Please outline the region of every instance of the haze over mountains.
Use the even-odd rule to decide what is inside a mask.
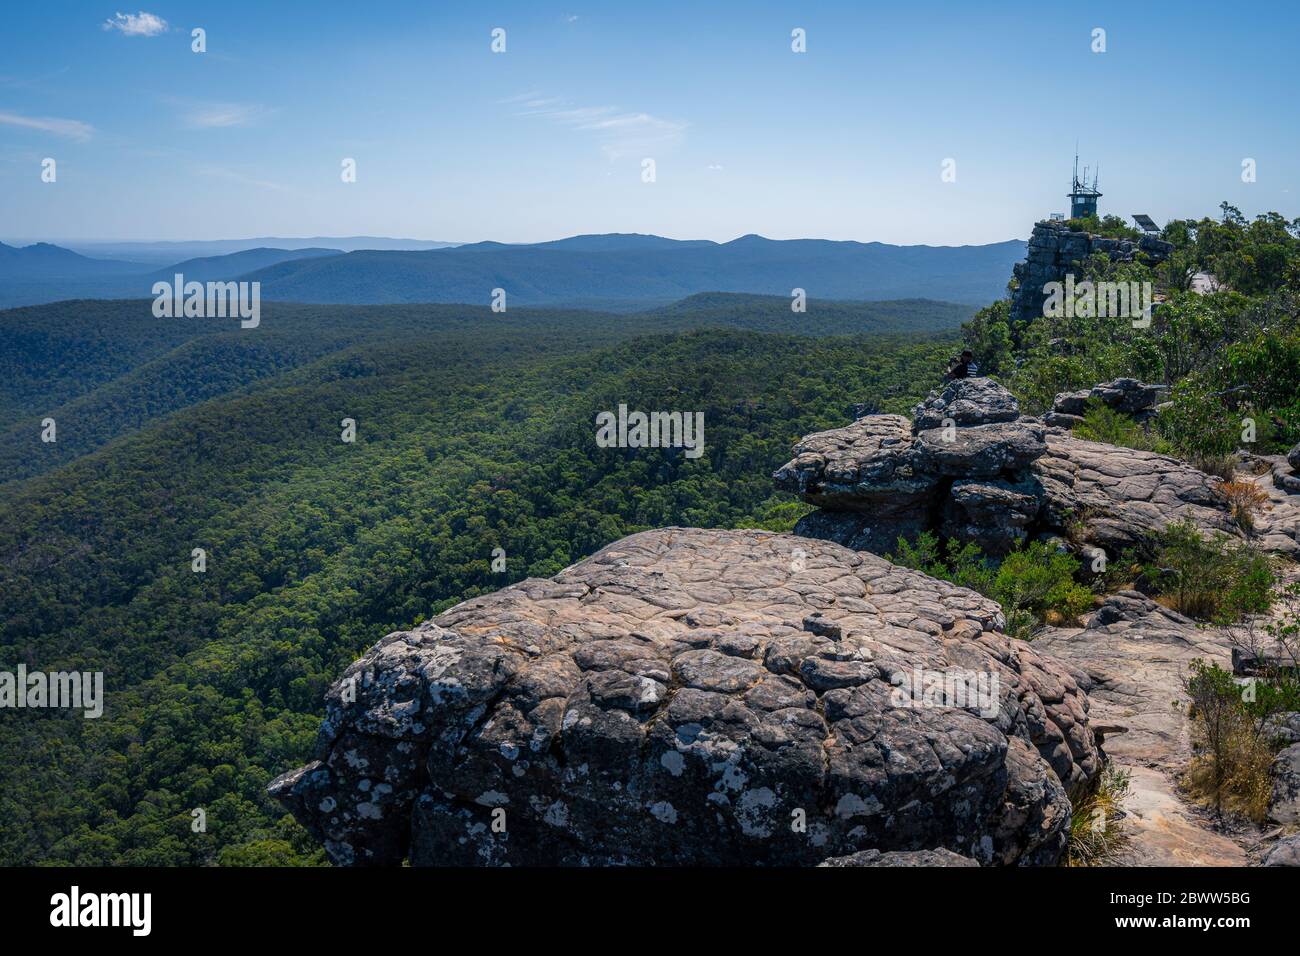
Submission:
[[[79,298],[149,298],[153,283],[181,272],[189,281],[260,281],[262,299],[332,304],[485,303],[497,287],[506,290],[508,305],[604,308],[625,311],[663,305],[703,291],[788,295],[800,287],[813,299],[864,300],[923,298],[978,305],[1002,294],[1011,265],[1025,256],[1024,240],[960,247],[909,246],[810,239],[772,240],[752,234],[724,243],[631,234],[577,236],[524,246],[489,242],[426,249],[380,248],[406,240],[374,240],[372,248],[342,249],[332,239],[274,240],[284,244],[211,254],[212,243],[171,243],[186,254],[158,262],[158,245],[138,261],[98,258],[46,243],[17,247],[0,244],[0,308]]]

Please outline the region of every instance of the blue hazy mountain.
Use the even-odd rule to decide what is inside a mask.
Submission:
[[[347,236],[343,237],[258,237],[243,239],[164,241],[121,241],[77,240],[57,241],[60,245],[89,257],[103,259],[120,259],[143,263],[154,268],[188,259],[220,256],[261,248],[292,250],[324,248],[345,252],[361,249],[420,250],[444,248],[458,244],[450,242],[370,236]]]
[[[341,254],[341,250],[329,248],[309,248],[288,250],[280,248],[255,248],[229,254],[188,259],[156,271],[149,276],[150,281],[161,280],[170,281],[177,272],[183,274],[187,280],[204,281],[228,280],[248,272],[264,268],[282,262],[324,256],[336,256]]]
[[[148,297],[153,282],[180,273],[196,281],[259,280],[263,299],[331,304],[486,303],[496,288],[506,289],[508,305],[584,307],[626,311],[656,307],[705,291],[788,296],[801,287],[810,299],[855,301],[922,298],[977,305],[1001,296],[1010,267],[1024,257],[1026,245],[1021,239],[980,246],[910,246],[810,239],[776,241],[752,234],[724,243],[634,234],[580,235],[536,244],[477,243],[432,249],[253,248],[150,265],[92,258],[46,243],[20,248],[0,245],[0,308],[70,299]]]
[[[29,280],[49,278],[84,278],[90,276],[109,276],[143,272],[147,267],[139,263],[91,258],[53,244],[41,242],[21,247],[0,243],[0,280]]]
[[[256,248],[223,255],[187,259],[159,268],[136,262],[94,259],[52,244],[41,243],[19,248],[0,244],[0,308],[71,299],[145,298],[150,296],[153,283],[160,280],[171,281],[176,273],[182,273],[188,281],[230,281],[242,275],[283,261],[320,256],[338,256],[341,250],[326,248],[280,249],[276,248]]]
[[[672,302],[702,291],[788,295],[800,287],[812,298],[868,300],[922,297],[977,304],[1001,296],[1010,267],[1025,256],[1025,242],[1014,240],[989,245],[952,247],[910,246],[823,240],[772,240],[752,234],[725,243],[674,240],[642,235],[596,235],[525,245],[484,242],[433,251],[358,251],[337,256],[282,262],[242,277],[261,282],[263,299],[328,303],[487,302],[494,288],[506,289],[508,304],[550,305]]]

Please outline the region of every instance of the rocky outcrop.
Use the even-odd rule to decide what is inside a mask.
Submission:
[[[661,529],[620,540],[550,579],[531,579],[461,604],[413,630],[390,634],[348,669],[331,690],[313,762],[274,780],[270,789],[342,864],[601,864],[811,864],[872,850],[890,854],[945,850],[987,864],[1053,864],[1063,848],[1074,796],[1089,788],[1101,764],[1084,691],[1070,668],[1000,634],[1000,608],[977,594],[832,543],[764,532]]]
[[[1033,536],[1059,536],[1116,555],[1175,521],[1190,519],[1201,531],[1243,536],[1216,479],[1171,456],[1082,440],[1033,418],[1019,417],[1014,397],[986,378],[955,381],[918,407],[911,428],[901,415],[867,416],[846,427],[810,435],[794,447],[794,458],[773,474],[776,487],[799,494],[822,509],[802,519],[795,532],[878,553],[894,551],[899,536],[911,538],[925,530],[979,544],[987,553],[1002,554]],[[1263,548],[1293,554],[1300,527],[1300,505],[1278,501],[1268,507],[1256,522]],[[1128,408],[1149,400],[1148,387],[1119,380],[1098,387]]]
[[[978,377],[954,380],[941,389],[935,391],[914,409],[913,416],[914,430],[918,432],[941,428],[950,422],[955,426],[965,427],[1016,421],[1020,416],[1019,404],[1009,391],[988,378]]]
[[[1017,284],[1012,296],[1010,318],[1012,323],[1026,323],[1041,315],[1047,294],[1043,289],[1049,282],[1063,282],[1067,273],[1078,270],[1080,264],[1094,254],[1103,254],[1116,263],[1140,259],[1154,265],[1162,262],[1173,250],[1173,245],[1163,240],[1145,235],[1137,240],[1107,238],[1072,229],[1063,221],[1041,221],[1035,224],[1028,242],[1026,260],[1013,267],[1013,274]]]
[[[1172,771],[1181,769],[1192,756],[1185,708],[1175,707],[1173,701],[1186,698],[1181,686],[1192,661],[1198,658],[1228,666],[1231,654],[1231,635],[1222,629],[1201,627],[1194,621],[1135,591],[1122,591],[1108,596],[1081,628],[1048,628],[1034,642],[1035,647],[1087,673],[1095,720],[1102,725],[1124,726],[1124,735],[1106,740],[1107,753],[1113,758],[1120,754],[1147,765],[1156,765]]]
[[[1035,419],[1020,418],[1018,404],[1008,391],[987,378],[955,380],[916,407],[912,423],[897,415],[867,416],[846,427],[808,436],[795,446],[793,459],[773,474],[776,487],[796,493],[825,509],[801,520],[795,533],[829,539],[853,548],[881,553],[892,550],[900,536],[909,537],[942,526],[947,532],[976,539],[991,553],[1003,553],[1023,541],[1038,513],[1042,492],[1028,468],[1047,451],[1044,426]]]
[[[1289,451],[1285,457],[1279,456],[1270,457],[1271,470],[1273,483],[1276,488],[1288,494],[1300,494],[1300,443]]]
[[[1042,527],[1063,532],[1072,521],[1078,526],[1075,535],[1115,556],[1126,547],[1136,545],[1171,522],[1189,519],[1204,533],[1220,532],[1239,537],[1242,533],[1219,489],[1219,481],[1174,457],[1074,438],[1066,432],[1053,430],[1047,433],[1047,452],[1035,462],[1034,471],[1044,490]]]
[[[1253,519],[1253,540],[1259,548],[1293,558],[1300,558],[1300,481],[1287,474],[1292,483],[1278,482],[1279,473],[1290,468],[1283,456],[1256,456],[1263,466],[1259,474],[1238,473],[1237,479],[1253,481],[1264,501]]]
[[[1285,712],[1273,715],[1266,720],[1263,729],[1265,736],[1284,747],[1294,744],[1300,744],[1300,712]],[[1236,666],[1237,658],[1234,647],[1234,673],[1237,673]]]
[[[1145,384],[1134,378],[1118,378],[1089,389],[1059,393],[1055,396],[1051,410],[1044,417],[1044,422],[1049,425],[1068,429],[1081,424],[1089,401],[1098,401],[1117,411],[1130,416],[1142,423],[1157,415],[1158,406],[1166,391],[1165,386]]]

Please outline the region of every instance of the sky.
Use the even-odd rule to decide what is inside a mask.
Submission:
[[[1101,211],[1167,218],[1212,215],[1227,200],[1249,215],[1271,210],[1300,217],[1300,125],[1298,118],[1300,3],[1210,3],[696,2],[303,2],[149,3],[143,8],[75,1],[6,4],[0,29],[0,239],[160,240],[369,235],[449,241],[534,242],[582,233],[635,232],[724,242],[744,234],[955,246],[1027,237],[1034,220],[1064,211],[1074,153],[1100,172]],[[193,52],[193,29],[205,30],[206,52]],[[55,159],[55,182],[41,180],[45,159]],[[795,29],[805,31],[806,53],[792,50]],[[1242,182],[1243,161],[1254,160],[1255,182]],[[355,182],[342,181],[345,159],[355,160]],[[496,29],[504,30],[505,52],[491,49]]]

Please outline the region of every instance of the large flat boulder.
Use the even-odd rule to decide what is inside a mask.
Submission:
[[[1175,521],[1191,519],[1202,532],[1221,532],[1240,537],[1241,533],[1218,486],[1218,480],[1174,457],[1079,439],[1056,429],[1046,433],[1046,453],[1035,461],[1031,469],[1045,488],[1044,515],[1051,527],[1062,529],[1073,522],[1082,524],[1089,542],[1113,553],[1136,544]]]
[[[887,553],[894,549],[899,537],[915,538],[920,532],[943,526],[980,543],[989,553],[1004,553],[1025,539],[1027,525],[1040,511],[1038,500],[1027,501],[1022,494],[1005,492],[1012,486],[1041,497],[1042,491],[1027,469],[1046,450],[1044,425],[1036,419],[1018,417],[1018,404],[1006,389],[987,379],[961,379],[933,392],[917,409],[913,423],[897,415],[869,415],[848,426],[805,436],[794,448],[794,457],[772,475],[777,488],[795,493],[823,509],[799,521],[797,533],[834,541],[856,549]],[[983,483],[983,491],[968,486],[957,495],[953,489],[974,479]],[[1012,506],[1006,514],[998,514],[999,503]]]
[[[530,579],[454,607],[421,626],[384,637],[330,689],[314,761],[275,780],[270,789],[342,864],[599,864],[812,864],[873,849],[883,853],[946,849],[984,864],[1049,864],[1059,858],[1070,820],[1070,795],[1086,791],[1099,770],[1100,755],[1089,722],[1087,698],[1067,666],[1003,635],[998,605],[972,592],[826,541],[762,532],[668,528],[624,538],[550,579]]]
[[[1261,861],[1260,866],[1272,866],[1295,867],[1300,866],[1300,833],[1281,838],[1265,855]]]
[[[773,480],[778,488],[802,495],[808,501],[842,510],[897,515],[906,513],[928,500],[938,485],[939,476],[917,471],[915,445],[909,420],[899,415],[873,415],[858,420],[850,425],[805,436],[793,449],[794,457],[774,473]]]
[[[875,849],[862,851],[848,856],[832,858],[817,864],[821,867],[903,867],[907,868],[930,867],[979,867],[978,863],[968,857],[964,857],[943,849],[906,852],[892,852],[882,853]]]
[[[935,428],[919,431],[916,442],[916,466],[925,473],[951,478],[992,478],[1017,476],[1046,452],[1044,426],[1032,418],[1013,422],[990,423],[961,428]]]

